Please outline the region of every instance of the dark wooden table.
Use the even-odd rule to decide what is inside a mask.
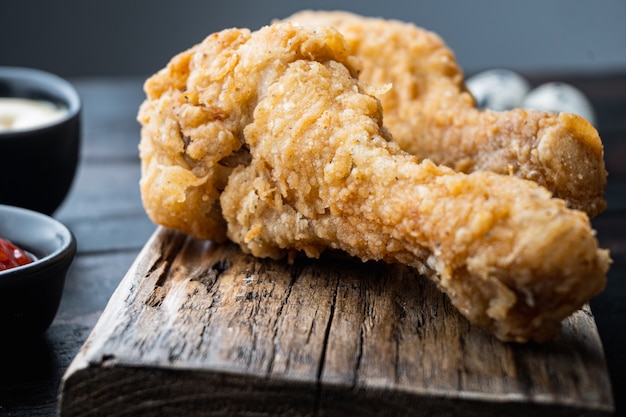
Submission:
[[[135,119],[138,106],[143,99],[142,78],[71,79],[80,92],[84,106],[83,141],[81,162],[71,194],[55,216],[70,227],[78,239],[78,253],[67,280],[64,295],[57,317],[48,331],[40,338],[28,343],[2,338],[0,344],[0,416],[57,416],[59,384],[62,376],[89,334],[118,284],[156,227],[146,217],[141,204],[138,186],[140,172],[137,151],[139,126]],[[605,156],[610,174],[607,195],[609,205],[607,211],[594,220],[601,246],[611,249],[614,262],[610,271],[607,289],[591,303],[604,347],[613,387],[617,416],[626,412],[626,284],[623,278],[626,265],[626,166],[622,161],[626,158],[626,73],[600,76],[529,76],[534,84],[552,80],[567,81],[579,87],[591,98],[598,115],[598,126],[605,145]]]

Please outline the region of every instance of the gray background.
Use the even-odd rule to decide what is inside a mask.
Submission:
[[[73,0],[0,0],[0,65],[32,66],[51,71],[63,76],[148,75],[163,67],[171,56],[197,43],[210,33],[228,27],[248,27],[253,29],[303,8],[351,10],[362,14],[411,21],[440,35],[455,52],[461,65],[468,74],[488,68],[505,67],[525,72],[594,73],[626,71],[626,0],[501,0],[353,1],[261,1],[229,0],[217,2],[194,0],[117,0],[99,1]]]

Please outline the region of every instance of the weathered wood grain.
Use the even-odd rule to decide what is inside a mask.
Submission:
[[[407,268],[376,263],[361,263],[330,254],[320,260],[296,259],[293,264],[249,257],[232,245],[198,241],[161,228],[155,232],[116,291],[88,340],[65,374],[62,387],[61,412],[63,416],[164,415],[404,416],[409,415],[445,416],[450,415],[479,416],[526,415],[530,412],[551,416],[608,415],[612,409],[612,394],[601,345],[590,309],[584,308],[565,322],[561,338],[547,344],[505,345],[465,321],[432,283]]]

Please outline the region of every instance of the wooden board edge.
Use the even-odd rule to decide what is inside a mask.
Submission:
[[[238,415],[273,416],[325,416],[402,417],[415,415],[436,417],[440,416],[461,415],[465,417],[493,417],[505,415],[512,417],[525,417],[529,415],[557,417],[612,417],[612,407],[593,408],[546,402],[528,402],[524,401],[470,398],[416,393],[357,387],[348,390],[343,386],[312,384],[307,381],[282,380],[277,378],[255,377],[252,382],[249,375],[241,375],[225,372],[208,373],[189,369],[175,369],[105,364],[75,370],[65,381],[62,394],[68,400],[60,403],[59,413],[63,417],[93,417],[115,415],[149,416],[153,415],[168,416],[184,415],[190,417],[213,415],[217,416]]]

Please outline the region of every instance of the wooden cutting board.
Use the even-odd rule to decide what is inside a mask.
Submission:
[[[614,404],[603,352],[591,310],[586,306],[564,322],[561,338],[546,344],[505,344],[467,323],[430,281],[406,267],[360,262],[327,254],[319,260],[299,258],[292,263],[255,258],[244,254],[235,246],[195,240],[161,227],[152,236],[117,289],[93,331],[62,380],[60,410],[62,416],[409,416],[529,416],[610,416]]]

